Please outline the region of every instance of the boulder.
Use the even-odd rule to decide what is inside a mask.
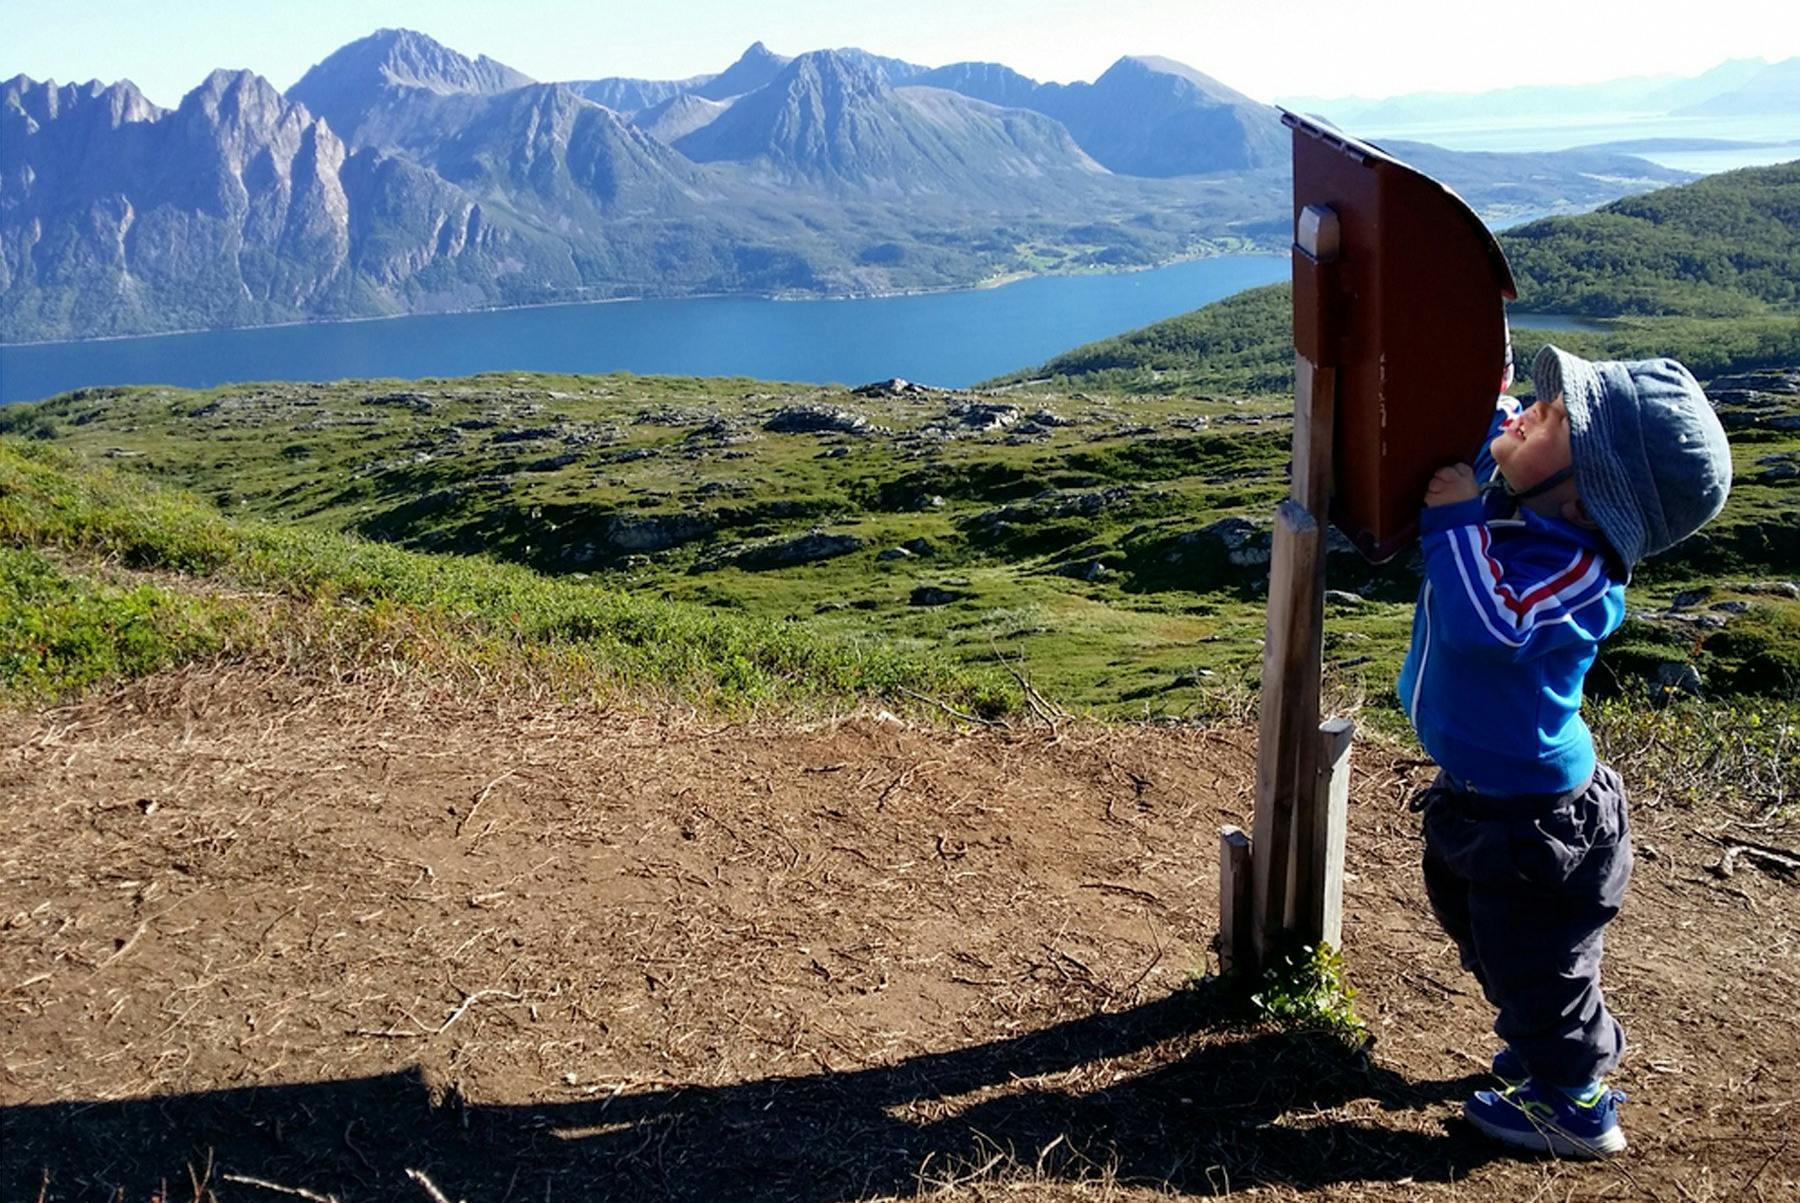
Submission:
[[[1170,564],[1198,563],[1216,555],[1235,568],[1259,568],[1270,564],[1273,537],[1271,523],[1232,515],[1178,536],[1163,558]],[[1352,557],[1360,558],[1353,545],[1334,525],[1326,528],[1325,549],[1327,556]]]
[[[966,520],[968,526],[978,533],[992,536],[1018,525],[1025,525],[1072,517],[1093,517],[1136,501],[1145,495],[1131,485],[1115,485],[1104,488],[1089,490],[1055,489],[1045,490],[1024,501],[984,511]],[[1161,496],[1153,493],[1149,497]]]
[[[1695,697],[1703,697],[1703,682],[1698,670],[1692,665],[1684,662],[1670,661],[1658,664],[1654,670],[1653,681],[1656,687],[1656,698],[1660,704],[1665,704],[1677,694],[1685,694]]]
[[[854,535],[814,530],[797,536],[783,537],[733,548],[720,558],[720,563],[751,570],[762,570],[789,567],[831,559],[861,550],[866,544],[864,540]]]
[[[1776,368],[1718,377],[1706,385],[1706,392],[1727,431],[1759,427],[1777,430],[1800,430],[1800,368]]]
[[[635,552],[659,551],[711,535],[716,528],[716,521],[708,515],[688,513],[669,513],[652,515],[614,515],[608,519],[605,528],[605,540],[615,550]]]
[[[867,417],[854,411],[821,405],[796,405],[782,408],[763,423],[763,429],[772,433],[803,434],[844,433],[862,433],[870,426]]]
[[[909,599],[909,604],[916,607],[932,607],[950,604],[969,596],[968,592],[929,585],[919,585],[912,590]]]
[[[561,433],[560,429],[551,425],[542,427],[512,428],[498,433],[491,437],[495,444],[542,440],[558,437]]]
[[[1238,567],[1249,567],[1269,564],[1271,556],[1272,535],[1268,527],[1234,515],[1216,521],[1196,531],[1182,537],[1181,542],[1212,542],[1222,549],[1231,564]]]
[[[945,415],[954,424],[970,430],[982,432],[1005,428],[1019,421],[1023,413],[1021,407],[1007,403],[989,402],[969,402],[949,407]]]
[[[1057,570],[1058,575],[1092,583],[1113,575],[1113,570],[1099,559],[1087,559],[1061,565]]]
[[[854,395],[868,397],[889,397],[926,394],[932,391],[928,387],[896,377],[881,381],[873,382],[856,387],[851,391]]]

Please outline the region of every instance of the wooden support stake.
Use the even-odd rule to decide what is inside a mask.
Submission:
[[[1255,963],[1252,945],[1252,902],[1253,890],[1252,847],[1249,837],[1237,826],[1224,826],[1220,832],[1220,909],[1219,948],[1221,973],[1229,973],[1235,968],[1253,968]]]
[[[1294,857],[1298,810],[1311,793],[1316,774],[1321,672],[1322,596],[1314,594],[1323,548],[1323,530],[1298,502],[1289,499],[1278,506],[1273,537],[1260,707],[1259,754],[1253,842],[1254,898],[1253,948],[1260,964],[1271,939],[1292,930],[1295,878],[1311,861]]]
[[[1352,721],[1342,717],[1325,720],[1318,730],[1319,749],[1313,808],[1312,863],[1306,877],[1315,887],[1307,892],[1299,913],[1298,934],[1304,942],[1340,947],[1342,935],[1344,866],[1347,836],[1350,756],[1355,727]]]
[[[1298,216],[1294,248],[1296,385],[1291,497],[1278,508],[1272,546],[1262,683],[1253,867],[1253,949],[1260,964],[1275,938],[1313,933],[1328,904],[1324,866],[1331,849],[1327,799],[1319,788],[1322,747],[1319,729],[1323,631],[1324,535],[1331,490],[1340,306],[1333,275],[1341,237],[1337,216],[1327,207],[1308,207]]]

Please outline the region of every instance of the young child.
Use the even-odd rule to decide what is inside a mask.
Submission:
[[[1532,367],[1537,401],[1521,410],[1503,395],[1489,441],[1474,462],[1441,469],[1429,484],[1420,526],[1426,569],[1399,691],[1413,727],[1441,771],[1417,804],[1424,813],[1424,879],[1433,910],[1498,1014],[1494,1029],[1505,1042],[1492,1067],[1506,1089],[1477,1092],[1464,1108],[1476,1128],[1507,1145],[1570,1156],[1607,1157],[1626,1147],[1616,1107],[1623,1097],[1602,1080],[1619,1062],[1625,1034],[1604,1003],[1599,981],[1604,927],[1618,912],[1632,866],[1625,795],[1617,774],[1596,760],[1592,738],[1580,714],[1584,680],[1600,641],[1620,625],[1630,566],[1690,535],[1719,513],[1729,488],[1731,467],[1724,431],[1691,373],[1674,360],[1592,363],[1546,345]]]

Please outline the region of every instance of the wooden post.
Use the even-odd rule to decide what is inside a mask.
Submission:
[[[1298,934],[1306,943],[1341,946],[1342,930],[1344,869],[1347,834],[1350,754],[1355,725],[1347,718],[1337,717],[1324,721],[1319,728],[1319,748],[1312,841],[1313,859],[1307,879],[1317,884],[1317,890],[1309,895],[1306,907],[1299,914]]]
[[[1322,600],[1316,605],[1312,596],[1317,566],[1322,557],[1323,532],[1316,520],[1293,499],[1279,505],[1274,529],[1260,701],[1259,753],[1253,840],[1254,916],[1252,936],[1254,955],[1260,964],[1272,939],[1291,929],[1296,872],[1295,835],[1304,822],[1296,815],[1315,778],[1320,687]]]
[[[1254,968],[1251,930],[1252,918],[1252,847],[1249,837],[1237,826],[1225,826],[1220,831],[1220,906],[1219,949],[1221,973],[1228,973],[1237,968]]]
[[[1340,234],[1336,215],[1327,208],[1307,207],[1297,219],[1294,258],[1296,381],[1291,498],[1278,506],[1272,545],[1263,668],[1253,848],[1252,948],[1260,964],[1272,941],[1286,935],[1320,939],[1325,915],[1341,908],[1341,841],[1336,844],[1337,868],[1331,868],[1333,847],[1328,787],[1341,752],[1320,729],[1324,575],[1324,536],[1330,499],[1339,314],[1332,284]]]

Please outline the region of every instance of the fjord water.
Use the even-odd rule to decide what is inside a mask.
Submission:
[[[90,385],[151,384],[204,387],[235,381],[451,376],[498,370],[739,376],[800,382],[856,384],[895,376],[958,388],[1048,359],[1064,350],[1197,308],[1236,292],[1288,277],[1286,256],[1242,255],[1195,260],[1138,272],[1033,278],[994,288],[858,300],[773,301],[754,298],[702,298],[604,303],[222,331],[88,342],[0,346],[0,403],[36,398]]]

